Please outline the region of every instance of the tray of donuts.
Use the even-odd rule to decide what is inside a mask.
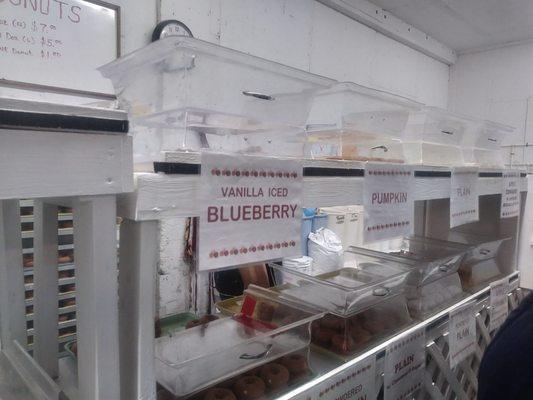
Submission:
[[[343,361],[348,360],[394,335],[415,323],[409,313],[404,294],[399,294],[375,306],[349,316],[343,317],[332,314],[327,314],[319,320],[312,322],[312,347],[324,354]]]
[[[155,372],[158,383],[173,395],[179,397],[186,397],[218,384],[262,367],[299,350],[308,348],[311,340],[311,323],[322,317],[323,313],[307,306],[282,297],[279,292],[251,285],[246,290],[242,300],[241,311],[235,315],[205,322],[181,331],[169,334],[156,339],[155,348]]]
[[[309,360],[309,349],[305,348],[274,360],[261,366],[245,372],[186,397],[190,400],[257,400],[278,397],[298,386],[313,379],[316,375],[311,368]],[[162,388],[158,392],[158,400],[175,400],[180,399]]]

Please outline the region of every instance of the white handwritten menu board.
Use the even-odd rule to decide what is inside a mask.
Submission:
[[[76,0],[0,0],[0,79],[12,83],[21,83],[33,85],[41,85],[69,90],[111,94],[113,90],[109,82],[100,75],[96,68],[117,58],[119,51],[119,14],[118,7],[100,2]]]

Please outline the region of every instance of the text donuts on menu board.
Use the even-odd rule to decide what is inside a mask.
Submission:
[[[65,91],[79,91],[108,94],[114,93],[109,82],[100,75],[96,68],[113,60],[119,55],[119,38],[118,34],[119,18],[118,7],[88,0],[0,0],[0,56],[2,60],[0,64],[0,79],[15,84],[34,85],[59,88]]]

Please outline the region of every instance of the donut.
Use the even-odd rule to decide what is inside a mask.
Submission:
[[[205,400],[237,400],[236,396],[235,395],[231,390],[224,388],[220,388],[214,387],[216,388],[209,389],[205,394],[203,398]]]
[[[287,386],[290,376],[288,369],[284,366],[280,364],[276,363],[271,363],[262,367],[260,371],[260,378],[265,382],[266,386],[269,391],[275,391],[283,388]]]
[[[356,344],[358,346],[362,345],[368,342],[372,339],[372,334],[366,330],[362,328],[354,328],[350,330],[350,336],[352,337]]]
[[[340,331],[344,326],[344,320],[336,316],[330,314],[326,314],[320,321],[320,326],[324,328],[331,329],[335,331]]]
[[[296,379],[309,374],[309,369],[306,357],[300,354],[294,353],[296,354],[291,354],[284,357],[279,362],[286,367],[290,374],[291,379]]]
[[[251,375],[247,375],[239,379],[235,383],[234,388],[234,392],[239,400],[253,400],[257,399],[261,397],[265,394],[266,387],[264,382],[260,378]]]
[[[334,330],[326,328],[322,328],[318,327],[320,328],[314,330],[312,334],[312,336],[313,342],[319,345],[324,347],[328,347],[330,346],[332,337],[337,333]]]
[[[340,354],[345,355],[349,354],[356,349],[356,344],[354,340],[351,336],[338,334],[332,337],[332,349],[336,352]]]

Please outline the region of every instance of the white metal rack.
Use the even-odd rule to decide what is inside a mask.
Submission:
[[[154,351],[155,283],[158,260],[158,221],[170,218],[199,216],[197,197],[199,186],[200,159],[197,153],[172,153],[167,155],[167,163],[156,164],[156,169],[170,173],[135,173],[136,192],[119,196],[119,215],[124,218],[121,228],[119,293],[120,299],[121,361],[123,368],[121,387],[125,399],[155,399]],[[304,162],[303,207],[332,206],[362,204],[363,177],[365,164],[358,162],[324,161],[311,160]],[[414,200],[431,200],[450,198],[450,168],[415,166],[416,191]],[[502,170],[481,170],[478,187],[481,196],[502,194]],[[296,396],[305,398],[304,391],[349,367],[366,355],[378,353],[384,349],[385,343],[357,358],[282,397],[285,400]],[[439,318],[446,319],[449,311],[463,303],[463,301],[421,323],[418,327],[426,327]],[[487,295],[487,288],[465,300],[479,299]],[[528,191],[524,173],[520,180],[521,192]],[[435,395],[434,399],[451,398],[446,395]],[[399,334],[387,342],[398,340],[403,334]],[[415,221],[415,231],[421,223]],[[134,330],[138,335],[131,335]]]
[[[119,384],[116,228],[116,194],[133,190],[131,139],[127,134],[127,122],[123,113],[108,111],[11,100],[4,100],[0,105],[2,113],[0,140],[2,155],[0,162],[0,269],[0,375],[11,378],[0,381],[0,397],[29,400],[69,398],[83,400],[107,400],[120,398]],[[58,338],[58,313],[77,311],[78,359],[77,371],[61,371],[58,359],[58,343],[69,338]],[[57,251],[74,247],[77,275],[76,306],[68,306],[58,312],[58,300],[74,297],[73,293],[58,294],[58,272],[73,267],[69,265],[58,266]],[[74,208],[74,244],[58,246],[58,206]],[[33,200],[33,249],[22,249],[21,221],[30,222],[29,218],[20,216],[19,199]],[[33,320],[33,358],[27,353],[26,322],[29,318]],[[77,375],[76,395],[72,396],[61,384],[63,377]],[[24,276],[33,273],[33,299],[26,301]],[[32,271],[21,268],[23,254],[34,253],[34,265]],[[33,304],[33,315],[26,316],[26,304]],[[31,205],[30,201],[23,200],[22,205]]]

